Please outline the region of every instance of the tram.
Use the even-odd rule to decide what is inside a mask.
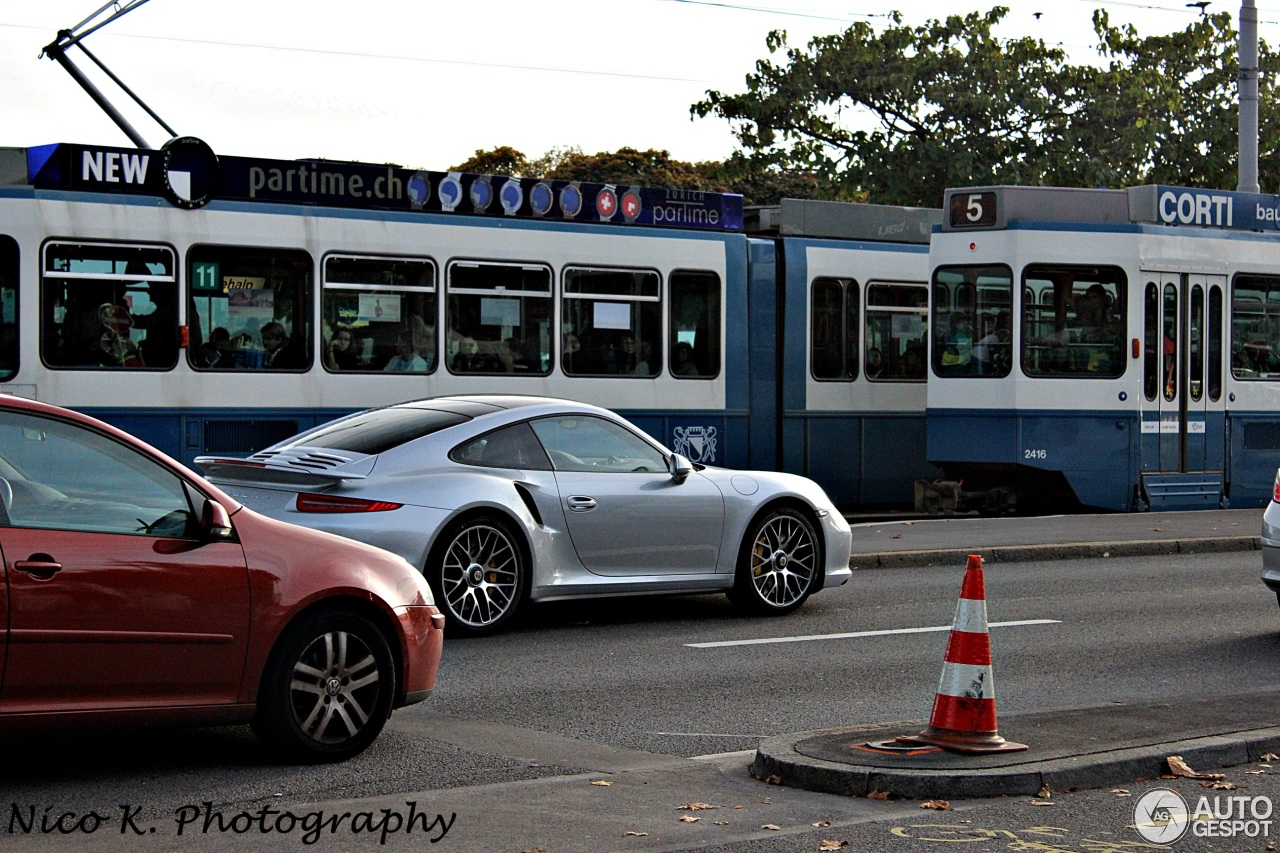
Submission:
[[[941,474],[926,462],[924,413],[929,235],[941,211],[800,202],[746,212],[738,195],[413,170],[398,166],[315,160],[282,161],[218,155],[198,139],[181,136],[156,151],[70,143],[0,150],[0,390],[72,407],[107,420],[186,462],[201,454],[245,454],[352,410],[441,394],[492,392],[561,396],[610,407],[697,463],[801,472],[821,482],[842,507],[910,504],[914,479]]]
[[[1129,511],[1263,506],[1271,497],[1280,448],[1280,196],[1159,186],[1106,190],[996,186],[952,189],[944,195],[944,221],[931,242],[931,372],[927,394],[927,457],[945,476],[916,490],[917,507],[935,510],[1030,511],[1078,506]]]

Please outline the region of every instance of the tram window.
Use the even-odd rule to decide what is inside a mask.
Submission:
[[[1126,311],[1126,279],[1122,270],[1116,267],[1062,266],[1031,265],[1023,273],[1023,284],[1041,294],[1038,301],[1024,304],[1022,314],[1021,362],[1024,373],[1034,377],[1066,377],[1113,378],[1123,374],[1126,367],[1125,337],[1127,332]]]
[[[925,358],[928,312],[928,289],[926,285],[872,283],[867,286],[864,374],[869,381],[924,381],[926,377]]]
[[[813,377],[819,380],[851,381],[858,375],[859,333],[859,283],[852,279],[820,277],[813,280],[811,302],[811,369]]]
[[[466,262],[453,262],[448,268],[446,364],[453,373],[509,372],[527,375],[545,375],[550,372],[551,348],[552,283],[550,270],[543,265]]]
[[[322,264],[321,303],[321,361],[329,371],[409,372],[430,373],[437,368],[439,356],[436,328],[438,312],[434,262],[427,259],[328,255]]]
[[[1208,375],[1207,380],[1209,399],[1215,402],[1221,398],[1222,384],[1223,350],[1222,342],[1223,302],[1222,287],[1212,286],[1209,293],[1208,336]]]
[[[1148,282],[1145,287],[1144,296],[1144,372],[1143,381],[1145,398],[1149,401],[1155,401],[1158,391],[1159,383],[1160,325],[1159,301],[1158,286],[1153,282]]]
[[[721,359],[721,281],[715,273],[702,271],[675,271],[669,277],[671,303],[669,346],[671,357],[670,372],[677,377],[710,379],[719,375]]]
[[[1280,380],[1280,276],[1238,275],[1233,283],[1231,302],[1231,330],[1232,374],[1236,379],[1267,380]]]
[[[934,273],[933,287],[935,296],[929,330],[932,335],[932,370],[940,376],[1004,377],[1011,371],[1013,279],[1009,268],[1002,265],[963,265],[937,268]]]
[[[0,381],[8,381],[16,375],[19,365],[18,302],[19,252],[17,241],[6,235],[0,235]]]
[[[652,377],[658,374],[661,364],[661,287],[659,275],[655,272],[640,270],[567,268],[565,272],[562,308],[562,369],[568,375],[614,375]]]
[[[167,246],[134,244],[51,242],[44,245],[41,282],[41,351],[43,360],[52,367],[85,369],[170,369],[177,363],[178,343],[178,303],[175,252]]]
[[[303,250],[203,245],[191,248],[187,256],[190,286],[190,343],[187,357],[196,369],[304,370],[312,364],[311,320],[313,308],[312,257]]]
[[[1178,288],[1171,284],[1165,284],[1164,291],[1162,327],[1163,331],[1162,349],[1163,355],[1164,395],[1166,401],[1172,401],[1176,398],[1178,383],[1177,371],[1178,365]]]

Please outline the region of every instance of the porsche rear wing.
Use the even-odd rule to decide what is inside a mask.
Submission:
[[[193,461],[215,482],[260,486],[303,487],[313,489],[331,487],[345,480],[365,480],[376,462],[376,456],[361,456],[350,458],[331,453],[303,448],[291,448],[280,452],[266,451],[247,458],[219,456],[199,456]]]

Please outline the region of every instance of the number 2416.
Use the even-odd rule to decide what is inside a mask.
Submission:
[[[1048,451],[1045,449],[1024,449],[1024,459],[1034,459],[1043,460],[1048,458]]]

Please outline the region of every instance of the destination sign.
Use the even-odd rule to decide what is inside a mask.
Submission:
[[[743,227],[743,207],[741,195],[659,188],[413,170],[397,166],[318,160],[283,161],[213,155],[201,141],[186,136],[180,150],[205,154],[181,158],[181,171],[172,170],[174,140],[162,151],[65,144],[28,149],[28,171],[36,188],[156,195],[185,208],[197,208],[214,199],[404,211],[449,212],[499,217],[617,223],[739,232]]]

